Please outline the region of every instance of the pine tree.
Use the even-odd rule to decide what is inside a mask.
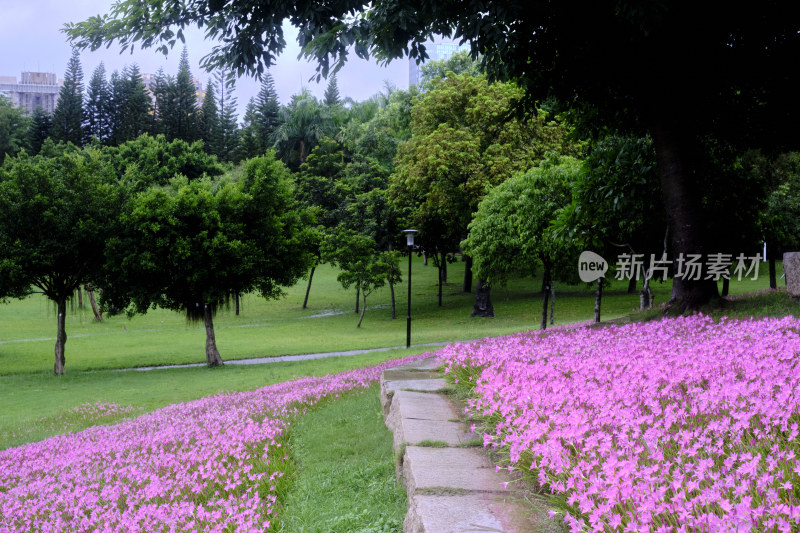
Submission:
[[[220,118],[216,99],[214,82],[210,78],[207,83],[200,110],[199,121],[199,135],[204,144],[204,148],[207,153],[220,156]]]
[[[109,85],[106,79],[106,71],[103,63],[101,62],[92,74],[87,91],[87,98],[84,109],[84,135],[85,142],[89,143],[93,137],[102,143],[107,142],[109,135],[108,123],[109,91]]]
[[[260,154],[272,146],[271,138],[275,130],[279,124],[279,118],[280,106],[274,84],[274,79],[268,71],[263,77],[260,90],[256,98],[254,123],[259,151]]]
[[[32,115],[32,122],[28,134],[28,143],[32,154],[38,154],[44,142],[50,135],[52,128],[52,116],[44,110],[41,106],[37,106]]]
[[[113,146],[120,144],[122,114],[124,109],[124,96],[125,92],[124,85],[124,81],[116,69],[111,75],[108,84],[108,95],[106,109],[108,137],[106,143]]]
[[[238,155],[237,159],[247,159],[258,156],[262,153],[259,146],[257,126],[259,114],[258,113],[255,99],[251,97],[247,104],[243,118],[243,126],[240,132],[239,140]]]
[[[125,142],[136,138],[149,130],[150,126],[151,107],[151,99],[144,84],[138,65],[124,67],[121,79],[121,100],[119,104],[118,130],[116,137],[117,143]]]
[[[341,102],[338,86],[336,74],[333,74],[329,80],[326,90],[324,94],[324,104],[329,107],[340,106]]]
[[[237,100],[233,95],[233,83],[229,84],[225,81],[230,78],[219,72],[215,74],[217,94],[217,100],[219,108],[219,136],[218,145],[219,153],[217,154],[220,159],[227,161],[234,161],[238,160],[237,154],[239,149],[239,141],[240,133],[237,122]]]
[[[73,48],[72,55],[68,63],[63,84],[60,91],[53,117],[53,126],[52,135],[55,141],[71,142],[78,146],[82,146],[83,136],[83,73],[78,50]]]
[[[169,78],[160,67],[154,78],[151,89],[153,96],[154,106],[150,131],[154,135],[165,133],[165,121],[169,115],[169,87],[174,81]]]
[[[170,129],[166,131],[168,140],[178,138],[190,142],[198,139],[198,113],[197,90],[192,80],[189,63],[187,50],[184,46],[180,59],[178,72],[174,84],[171,88],[171,109],[173,116]]]

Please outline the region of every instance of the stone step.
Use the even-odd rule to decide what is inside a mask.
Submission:
[[[505,482],[511,481],[499,473],[482,450],[467,448],[442,448],[407,446],[403,458],[402,473],[408,494],[431,493],[447,488],[454,491],[479,493],[508,494],[514,492],[513,485],[506,487]]]
[[[385,371],[380,379],[380,394],[384,415],[388,415],[393,394],[398,390],[427,391],[431,392],[443,389],[447,385],[444,379],[435,374],[431,377],[412,375],[410,379],[387,379]],[[411,374],[421,374],[418,372]],[[390,378],[393,375],[389,374]]]

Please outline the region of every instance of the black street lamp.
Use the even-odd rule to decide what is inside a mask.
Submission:
[[[414,229],[407,229],[402,231],[406,234],[409,259],[408,282],[408,299],[407,322],[407,333],[406,348],[410,347],[411,339],[411,279],[412,257],[412,253],[414,245],[414,235],[419,232]]]

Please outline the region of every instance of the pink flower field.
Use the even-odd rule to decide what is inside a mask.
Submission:
[[[564,520],[572,531],[800,531],[800,468],[797,464],[800,411],[800,319],[715,320],[699,314],[691,317],[594,329],[574,326],[449,346],[438,353],[457,382],[475,387],[467,409],[475,416],[485,418],[484,444],[504,451],[510,462],[509,468],[521,470],[555,494],[551,515]]]
[[[268,530],[277,504],[277,483],[283,475],[280,465],[288,459],[283,434],[293,418],[320,400],[353,389],[364,388],[377,379],[384,368],[419,358],[412,357],[339,374],[275,384],[252,392],[223,394],[167,407],[111,426],[96,426],[74,434],[63,435],[0,452],[0,533],[38,532],[262,532]],[[117,410],[118,406],[100,404],[76,409],[81,412]]]

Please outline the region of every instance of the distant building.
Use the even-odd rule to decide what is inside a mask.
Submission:
[[[448,59],[458,51],[470,51],[470,45],[466,43],[462,45],[455,42],[434,41],[423,43],[429,57],[427,61],[436,61]],[[413,58],[409,58],[409,86],[419,84],[420,67]]]
[[[39,107],[50,114],[54,112],[63,80],[57,80],[56,74],[43,72],[22,72],[19,84],[15,76],[0,76],[0,92],[7,96],[15,106],[24,109],[29,116]]]

